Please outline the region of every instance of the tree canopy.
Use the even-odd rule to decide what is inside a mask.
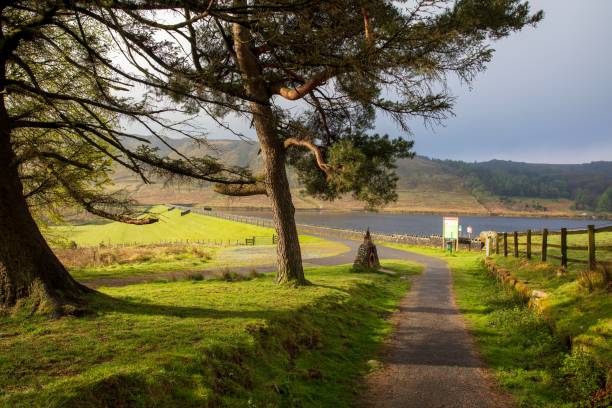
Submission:
[[[382,112],[397,122],[404,136],[409,135],[411,118],[418,117],[437,122],[449,114],[454,99],[443,84],[450,72],[470,82],[492,57],[490,41],[504,37],[528,24],[534,24],[541,19],[542,13],[530,14],[528,3],[517,1],[484,2],[471,0],[398,2],[374,1],[271,1],[149,2],[111,1],[98,8],[78,3],[72,9],[83,19],[92,19],[107,27],[127,58],[139,71],[139,82],[171,95],[186,109],[199,110],[227,128],[228,133],[239,133],[222,121],[224,116],[233,113],[249,118],[253,113],[249,103],[257,99],[245,89],[245,78],[237,57],[232,25],[236,24],[249,30],[248,44],[265,90],[266,101],[257,101],[271,106],[276,135],[290,152],[289,164],[294,164],[309,193],[332,199],[350,191],[370,205],[381,205],[393,199],[395,186],[392,163],[397,158],[410,156],[411,143],[392,142],[393,148],[369,148],[368,154],[350,155],[353,166],[331,166],[324,164],[333,151],[337,161],[340,150],[347,154],[351,144],[357,150],[389,140],[375,136],[367,140],[377,112]],[[379,189],[364,185],[369,179],[353,176],[358,162],[362,173],[372,172],[388,175]],[[219,186],[218,192],[241,195],[266,193],[262,183],[260,188]]]
[[[453,98],[445,84],[449,74],[470,83],[492,58],[491,42],[541,20],[542,12],[532,14],[528,3],[520,0],[424,0],[391,2],[384,0],[256,0],[160,0],[38,1],[14,0],[0,5],[0,167],[0,219],[11,220],[0,225],[0,232],[12,242],[0,250],[0,302],[7,304],[30,294],[36,283],[53,299],[77,298],[82,289],[71,279],[44,242],[26,206],[21,177],[28,176],[24,169],[42,166],[72,199],[92,212],[127,222],[125,213],[107,211],[112,202],[96,199],[95,189],[71,182],[67,171],[58,171],[58,164],[85,171],[83,157],[93,157],[100,166],[94,173],[104,173],[104,162],[99,153],[139,174],[146,182],[150,173],[191,178],[217,183],[219,191],[229,194],[267,194],[278,234],[278,283],[306,284],[286,168],[293,163],[310,193],[330,199],[349,193],[371,205],[381,205],[395,198],[394,160],[411,155],[412,142],[398,140],[410,135],[410,121],[416,118],[437,122],[451,113]],[[255,128],[264,161],[264,173],[254,176],[246,169],[229,167],[211,157],[162,157],[146,146],[131,150],[124,141],[130,139],[146,142],[142,135],[121,126],[128,119],[156,138],[170,133],[190,138],[199,134],[183,120],[170,120],[169,113],[187,115],[206,115],[230,133],[242,136],[224,120],[229,114],[245,118]],[[385,114],[398,124],[399,134],[389,138],[372,133],[377,114]],[[38,136],[44,143],[29,143],[26,157],[36,157],[37,162],[29,165],[17,157],[19,139],[28,140],[24,135]],[[96,150],[83,156],[69,157],[83,143]],[[22,248],[28,248],[34,256],[24,257]],[[55,138],[66,146],[52,147]],[[96,186],[95,174],[89,181]]]
[[[210,157],[170,159],[158,156],[151,148],[128,149],[126,143],[127,139],[147,141],[142,135],[125,128],[126,119],[138,123],[148,136],[159,137],[166,134],[196,137],[195,130],[184,123],[173,123],[164,118],[163,113],[180,111],[148,95],[126,94],[136,86],[127,68],[119,69],[106,63],[112,59],[112,38],[101,23],[69,11],[63,2],[14,2],[2,9],[3,26],[2,57],[4,64],[3,95],[16,158],[26,189],[24,193],[32,204],[71,203],[98,215],[126,222],[148,222],[134,219],[130,202],[118,195],[110,195],[105,192],[112,161],[126,166],[147,181],[151,173],[169,177],[191,177],[207,181],[248,183],[253,181],[247,169],[227,168]]]

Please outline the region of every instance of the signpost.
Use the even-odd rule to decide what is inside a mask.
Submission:
[[[443,245],[445,246],[447,240],[455,241],[455,249],[458,250],[459,226],[459,217],[443,217]]]
[[[471,226],[467,226],[466,233],[467,231],[469,242],[469,251],[471,251],[471,247],[472,243],[471,236],[473,232],[473,230]]]

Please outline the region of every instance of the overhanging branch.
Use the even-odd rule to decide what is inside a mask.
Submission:
[[[288,100],[298,100],[307,95],[318,87],[324,84],[328,80],[341,73],[341,70],[337,68],[328,68],[317,74],[316,74],[299,86],[294,88],[283,86],[283,82],[275,82],[270,85],[270,92],[273,94],[279,95]]]
[[[214,191],[222,195],[240,197],[260,195],[267,195],[266,187],[264,182],[260,181],[254,184],[233,185],[227,184],[215,184]]]
[[[322,154],[320,147],[313,142],[309,140],[293,138],[289,138],[284,141],[284,147],[288,148],[291,146],[296,146],[305,147],[309,149],[313,154],[315,158],[318,167],[329,177],[331,174],[331,169],[329,165],[325,161]]]

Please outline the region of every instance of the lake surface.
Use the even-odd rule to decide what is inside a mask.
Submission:
[[[442,216],[436,215],[396,214],[361,212],[340,213],[307,211],[296,211],[296,219],[298,223],[347,229],[363,230],[369,227],[371,231],[392,234],[407,234],[424,235],[441,234],[442,224]],[[467,226],[472,226],[475,237],[482,231],[523,231],[528,229],[539,230],[546,228],[550,230],[558,230],[564,227],[570,229],[584,229],[589,224],[593,224],[597,227],[611,225],[612,221],[602,220],[555,218],[487,217],[482,216],[460,216],[459,221],[465,235]],[[264,211],[248,211],[232,210],[225,211],[233,214],[266,218],[271,218],[271,213]]]

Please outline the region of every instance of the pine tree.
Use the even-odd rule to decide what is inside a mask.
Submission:
[[[221,123],[224,116],[231,113],[247,118],[255,129],[264,161],[264,171],[257,184],[246,186],[218,186],[217,192],[230,195],[266,194],[269,198],[278,237],[278,283],[305,284],[293,206],[286,171],[287,163],[295,166],[309,193],[332,200],[350,192],[371,206],[383,204],[395,198],[396,179],[392,163],[398,158],[411,156],[412,142],[400,140],[409,133],[409,121],[417,117],[436,122],[445,118],[451,111],[453,99],[445,86],[446,76],[455,74],[468,83],[492,59],[491,42],[539,21],[543,13],[530,13],[529,3],[516,0],[423,0],[412,2],[392,2],[380,0],[296,1],[281,0],[175,1],[138,2],[114,0],[99,9],[78,5],[72,10],[106,25],[121,42],[122,49],[131,50],[127,57],[143,76],[144,81],[193,106],[193,92],[201,96],[197,103],[200,112]],[[392,139],[370,134],[376,114],[388,114],[404,133]],[[176,92],[183,88],[188,98]],[[226,125],[228,132],[237,132]]]
[[[115,72],[91,58],[90,51],[109,61],[108,48],[102,25],[92,20],[83,21],[62,2],[2,2],[0,13],[0,308],[26,302],[35,311],[59,314],[75,310],[88,290],[74,280],[52,252],[32,217],[32,210],[41,205],[48,209],[49,205],[76,204],[95,214],[123,222],[150,223],[155,219],[135,219],[129,204],[124,198],[104,192],[111,161],[120,163],[138,173],[145,181],[151,172],[171,176],[192,177],[213,182],[230,183],[253,183],[254,179],[243,169],[228,168],[207,157],[172,159],[158,157],[152,149],[129,150],[125,145],[125,139],[143,139],[138,134],[124,132],[118,124],[119,117],[129,118],[148,128],[154,137],[164,130],[190,136],[180,127],[166,122],[158,115],[162,111],[146,101],[116,96],[119,89],[127,86],[128,72]]]

